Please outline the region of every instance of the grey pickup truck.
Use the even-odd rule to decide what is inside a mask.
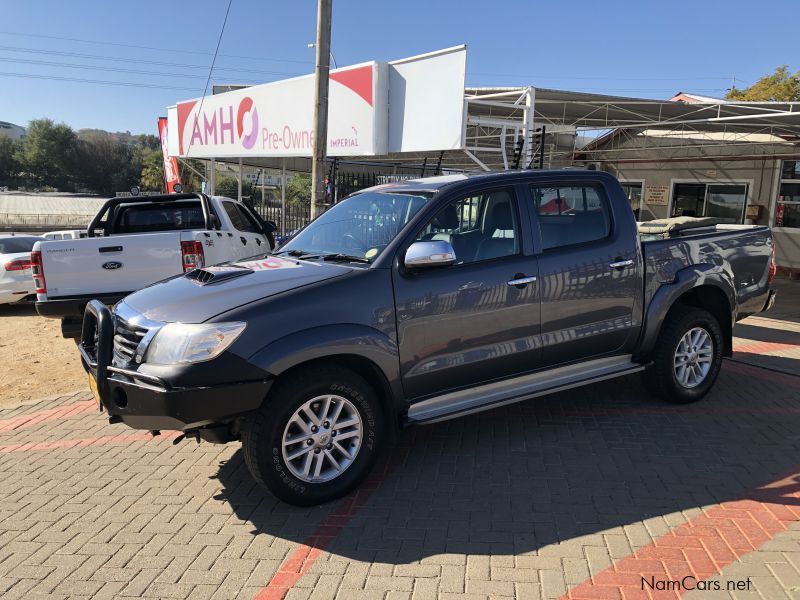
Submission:
[[[282,500],[299,506],[321,503],[347,493],[365,477],[378,452],[404,426],[438,421],[642,371],[645,386],[669,402],[684,403],[701,399],[716,381],[723,357],[731,355],[733,322],[770,307],[775,295],[770,288],[775,272],[771,234],[767,227],[671,221],[639,231],[626,196],[616,179],[600,171],[515,171],[438,177],[375,187],[354,194],[324,213],[271,255],[191,271],[128,295],[111,310],[97,300],[88,304],[79,349],[93,389],[110,422],[148,430],[179,430],[184,437],[218,443],[242,440],[245,460],[255,479]]]

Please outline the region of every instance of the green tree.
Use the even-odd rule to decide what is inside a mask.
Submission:
[[[726,95],[727,99],[742,101],[777,101],[781,102],[800,101],[800,71],[793,74],[789,73],[788,66],[784,65],[777,68],[773,74],[764,76],[751,86],[747,88],[732,88]]]
[[[164,176],[163,157],[160,147],[158,149],[144,150],[143,155],[141,160],[142,168],[139,180],[139,186],[142,190],[151,191],[163,191]]]
[[[16,187],[18,183],[18,179],[20,166],[15,157],[19,143],[4,135],[0,135],[0,186]]]
[[[72,189],[74,180],[72,176],[76,163],[76,153],[77,137],[74,131],[66,124],[55,124],[51,119],[40,119],[29,122],[26,137],[22,139],[14,154],[22,172],[21,176],[27,184],[35,186],[51,186],[60,190]]]
[[[95,130],[88,132],[82,132],[76,144],[76,155],[77,159],[73,177],[82,186],[102,195],[113,195],[118,191],[126,191],[139,183],[142,170],[141,154],[133,144],[123,142],[114,134]]]
[[[215,185],[215,194],[232,198],[236,198],[238,193],[237,181],[235,178],[228,176],[218,176]]]
[[[230,176],[222,175],[217,177],[215,188],[215,194],[218,195],[233,198],[237,198],[238,194],[238,183],[236,178]],[[252,185],[246,181],[242,181],[242,197],[248,197],[252,195],[253,189]]]
[[[195,159],[178,159],[180,176],[185,191],[201,191],[203,182],[205,181],[205,177],[201,175],[206,172],[205,164],[199,160]]]
[[[311,186],[312,180],[310,174],[295,174],[286,186],[286,194],[287,202],[297,205],[306,205],[310,206],[311,196]]]

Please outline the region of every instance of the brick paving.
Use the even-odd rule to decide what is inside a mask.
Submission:
[[[800,598],[800,367],[800,314],[786,306],[774,318],[756,317],[736,326],[736,359],[726,362],[716,388],[701,404],[668,406],[647,396],[635,376],[439,424],[407,430],[381,461],[369,482],[351,497],[327,506],[301,509],[284,505],[259,489],[246,471],[239,445],[172,444],[172,439],[108,425],[84,394],[70,395],[0,411],[0,598],[213,598],[364,599],[579,598],[645,598],[640,577],[674,578],[689,573],[708,583],[749,582],[750,590],[685,593],[685,598]],[[649,591],[652,598],[679,596],[672,592]]]

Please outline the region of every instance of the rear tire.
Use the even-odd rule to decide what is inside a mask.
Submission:
[[[706,310],[682,305],[671,311],[663,324],[653,355],[653,366],[642,373],[642,380],[646,389],[653,394],[671,403],[684,404],[698,401],[710,391],[720,371],[722,360],[723,339],[721,327],[714,316]]]
[[[360,375],[347,369],[334,366],[319,366],[296,372],[276,383],[263,407],[249,418],[243,429],[242,438],[245,461],[255,480],[281,500],[299,507],[325,503],[344,495],[354,488],[365,478],[373,464],[385,436],[382,409],[376,392]]]

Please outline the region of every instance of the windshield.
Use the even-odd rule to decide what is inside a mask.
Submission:
[[[44,238],[40,237],[7,237],[5,238],[0,238],[0,254],[6,254],[30,252],[37,241],[44,241]]]
[[[291,252],[295,254],[328,255],[342,254],[361,258],[371,263],[434,194],[426,192],[373,191],[357,194],[348,198],[331,208],[283,246],[278,253]]]

